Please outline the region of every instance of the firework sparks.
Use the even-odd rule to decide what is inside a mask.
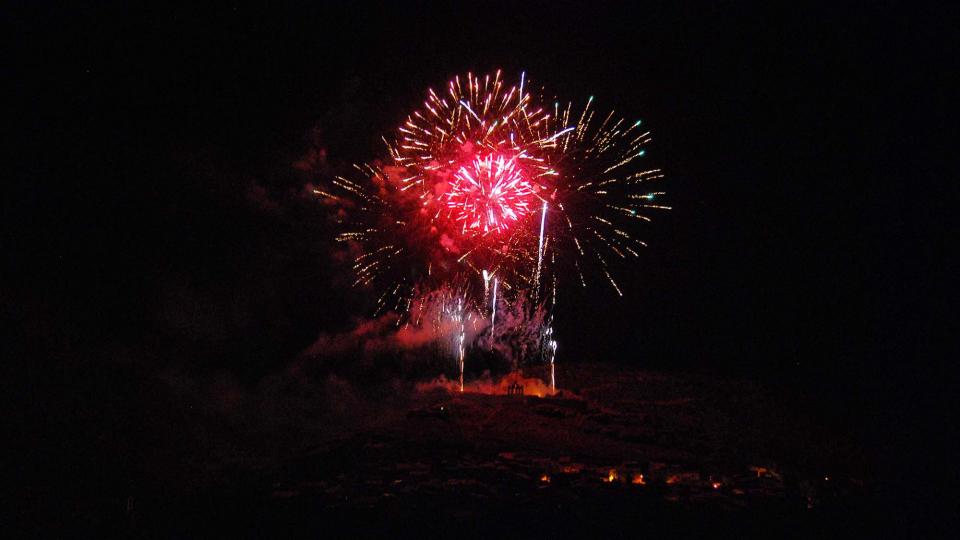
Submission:
[[[622,296],[622,291],[613,276],[609,259],[628,261],[639,258],[639,250],[647,244],[633,236],[638,224],[651,221],[650,212],[669,210],[669,206],[653,203],[665,192],[649,190],[648,185],[664,176],[660,169],[649,169],[642,166],[647,144],[651,141],[650,132],[640,129],[641,121],[630,123],[610,112],[601,118],[592,107],[592,96],[578,114],[574,113],[572,104],[561,110],[558,103],[554,104],[555,116],[545,120],[545,131],[556,135],[555,144],[544,152],[544,161],[560,173],[551,182],[549,191],[558,215],[548,226],[544,241],[549,252],[554,283],[568,273],[577,275],[582,286],[587,286],[586,269],[595,268],[617,294]],[[577,118],[572,129],[566,127],[573,117]]]
[[[461,327],[456,348],[462,385],[465,351],[463,328],[466,304],[482,305],[490,300],[490,335],[495,329],[498,295],[527,295],[538,303],[542,283],[552,284],[542,296],[552,307],[556,302],[557,285],[572,273],[584,287],[589,283],[587,273],[594,272],[619,295],[624,294],[614,277],[615,263],[635,261],[646,244],[635,236],[638,225],[649,222],[653,212],[670,209],[658,201],[665,193],[650,187],[663,176],[660,169],[643,166],[650,135],[640,121],[630,122],[612,113],[598,114],[591,97],[581,109],[548,102],[534,93],[524,72],[517,86],[506,84],[499,71],[491,75],[454,77],[440,93],[430,88],[422,107],[410,114],[387,145],[391,164],[355,166],[362,179],[338,176],[313,192],[336,210],[336,221],[346,229],[336,239],[354,248],[354,286],[379,289],[377,312],[409,313],[418,289],[438,288],[454,282],[464,284],[454,318]],[[551,386],[556,345],[551,333],[544,350],[551,365]]]
[[[484,157],[478,157],[469,164],[461,167],[455,174],[447,192],[443,194],[443,200],[448,209],[448,216],[461,224],[463,233],[482,234],[501,232],[515,222],[520,221],[529,213],[532,202],[535,198],[533,188],[523,172],[518,168],[516,156],[508,159],[503,156],[488,155]]]
[[[552,391],[556,392],[555,365],[555,358],[558,345],[557,341],[553,339],[553,334],[552,319],[544,327],[541,340],[542,351],[546,361],[550,367],[550,387]]]
[[[458,298],[456,310],[453,315],[453,319],[458,327],[458,332],[456,336],[456,340],[458,356],[460,393],[464,391],[465,348],[465,330],[464,319],[463,302],[462,298]]]
[[[544,200],[541,215],[540,226],[538,238],[537,261],[536,270],[534,280],[534,295],[536,296],[539,289],[540,276],[543,258],[544,238],[544,234],[548,204]]]
[[[494,276],[494,282],[492,295],[491,316],[491,335],[495,332],[495,327],[497,304],[497,297],[498,279]]]

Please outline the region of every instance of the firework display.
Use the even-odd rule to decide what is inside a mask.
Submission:
[[[410,114],[392,138],[384,138],[390,155],[385,162],[354,167],[359,174],[335,177],[314,192],[336,209],[336,220],[343,228],[336,240],[346,243],[354,254],[355,286],[378,290],[377,313],[390,311],[410,315],[421,291],[438,290],[456,282],[457,298],[443,311],[458,322],[456,354],[462,383],[465,343],[462,323],[467,316],[486,319],[491,337],[496,329],[498,297],[501,305],[522,298],[531,306],[556,304],[558,284],[569,280],[585,287],[594,281],[607,283],[619,296],[623,294],[613,272],[614,261],[635,259],[646,244],[635,236],[636,225],[650,220],[653,212],[670,209],[657,201],[664,193],[650,186],[663,176],[660,169],[644,167],[645,146],[652,140],[640,121],[627,121],[614,113],[598,114],[591,97],[581,109],[543,98],[543,91],[533,93],[524,73],[515,85],[506,85],[499,71],[492,75],[456,77],[441,91],[428,90],[423,107]],[[557,345],[550,326],[542,334],[540,355],[553,365]]]

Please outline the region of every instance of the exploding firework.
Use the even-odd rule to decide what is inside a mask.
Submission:
[[[477,274],[485,270],[498,274],[506,289],[521,286],[533,277],[523,272],[530,261],[527,226],[543,201],[541,193],[546,179],[558,173],[544,161],[544,152],[557,144],[555,134],[546,129],[549,116],[542,107],[535,107],[532,95],[525,90],[525,78],[522,74],[519,84],[507,87],[497,71],[494,75],[455,77],[440,94],[430,89],[422,109],[413,112],[398,130],[394,141],[387,144],[394,163],[406,171],[400,190],[416,193],[422,215],[430,220],[435,237],[460,270]]]
[[[535,191],[525,173],[518,166],[516,157],[506,158],[502,155],[496,156],[491,154],[484,157],[477,157],[470,163],[461,167],[454,173],[453,180],[441,199],[448,209],[447,216],[462,225],[462,232],[483,235],[502,232],[511,226],[514,222],[521,221],[530,213]]]
[[[639,258],[638,250],[647,244],[633,236],[638,224],[649,221],[651,212],[670,208],[655,201],[664,193],[647,187],[663,176],[660,170],[641,166],[651,137],[640,121],[628,121],[611,112],[601,116],[593,107],[592,96],[580,110],[553,100],[552,107],[543,105],[547,101],[531,92],[523,74],[518,85],[506,86],[498,71],[494,75],[455,77],[441,94],[430,89],[422,109],[415,111],[399,129],[396,142],[388,144],[394,163],[405,170],[402,190],[416,190],[422,212],[429,216],[447,248],[458,253],[457,263],[478,273],[483,268],[498,272],[508,287],[531,291],[534,297],[556,298],[556,282],[567,274],[576,275],[585,287],[592,269],[622,295],[611,268],[614,259]]]
[[[489,335],[496,333],[497,302],[525,295],[530,306],[556,303],[558,283],[573,275],[583,287],[594,281],[606,281],[618,295],[623,293],[614,276],[614,264],[636,259],[645,243],[635,236],[638,225],[650,221],[653,212],[670,208],[657,202],[664,193],[650,187],[664,174],[642,164],[651,137],[639,121],[628,121],[611,112],[603,116],[594,109],[592,96],[581,109],[543,99],[543,92],[532,93],[523,73],[517,85],[506,85],[497,71],[494,75],[455,77],[441,93],[430,89],[422,108],[411,113],[388,144],[389,164],[355,166],[358,174],[337,177],[315,192],[330,203],[344,231],[337,238],[353,249],[355,285],[379,290],[377,312],[392,311],[411,315],[419,291],[439,290],[455,282],[460,306],[446,315],[462,322],[469,304],[471,314],[488,312],[473,306],[489,306]],[[553,364],[557,345],[550,333],[539,354]],[[455,332],[456,352],[462,376],[465,339],[463,331]]]
[[[336,236],[336,240],[348,246],[348,254],[353,258],[354,287],[367,287],[381,291],[378,298],[375,315],[388,311],[408,313],[417,287],[425,285],[425,277],[430,275],[435,253],[430,252],[431,246],[419,241],[427,232],[422,229],[430,226],[419,219],[416,203],[395,188],[399,171],[396,167],[382,167],[366,164],[355,168],[360,181],[337,175],[324,189],[314,189],[314,193],[333,208],[332,217],[343,230]]]
[[[569,103],[562,111],[558,103],[554,102],[554,115],[547,118],[542,127],[546,134],[554,133],[556,144],[544,150],[544,162],[559,173],[540,191],[545,201],[543,218],[549,229],[540,234],[536,287],[546,281],[550,298],[556,299],[556,282],[569,273],[576,274],[582,286],[587,287],[589,270],[593,269],[622,297],[622,292],[612,273],[612,260],[639,259],[639,250],[648,245],[634,235],[638,225],[650,221],[652,213],[671,208],[656,201],[665,194],[650,186],[663,176],[661,169],[644,167],[645,146],[652,140],[650,132],[641,128],[642,121],[629,122],[611,112],[603,116],[595,114],[592,96],[578,113]],[[549,279],[544,280],[540,268],[542,259],[549,261]]]

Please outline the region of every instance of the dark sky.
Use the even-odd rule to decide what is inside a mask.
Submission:
[[[624,278],[625,299],[601,289],[561,297],[558,328],[562,357],[751,373],[832,385],[868,376],[876,393],[919,362],[940,370],[930,340],[944,325],[946,272],[931,257],[944,247],[911,220],[940,215],[947,203],[930,188],[932,156],[942,150],[923,138],[946,124],[937,113],[947,91],[933,87],[920,94],[913,87],[933,75],[950,16],[897,1],[872,8],[792,5],[775,9],[738,3],[675,4],[458,3],[444,8],[422,3],[326,7],[320,1],[267,9],[119,6],[22,6],[12,12],[14,52],[12,113],[23,164],[8,188],[4,249],[6,316],[22,338],[23,352],[68,361],[135,357],[137,362],[186,362],[236,371],[250,380],[282,366],[323,332],[345,328],[367,308],[363,297],[336,287],[321,220],[295,196],[305,180],[290,165],[313,145],[325,147],[332,168],[383,155],[379,139],[421,101],[425,87],[442,85],[453,74],[501,69],[510,77],[522,71],[557,95],[579,101],[593,94],[599,104],[642,119],[655,131],[650,160],[668,171],[664,186],[674,209],[644,230],[650,248]]]

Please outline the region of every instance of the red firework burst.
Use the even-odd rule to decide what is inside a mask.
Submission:
[[[531,291],[532,299],[556,298],[557,284],[573,273],[585,287],[589,272],[622,294],[612,274],[614,261],[636,259],[645,243],[634,236],[639,224],[652,220],[649,214],[670,208],[659,203],[662,193],[652,183],[664,176],[660,169],[644,166],[646,146],[652,139],[641,123],[594,110],[592,96],[581,109],[545,99],[542,91],[533,95],[523,73],[518,85],[506,85],[497,72],[492,75],[456,77],[440,92],[429,90],[422,108],[411,113],[391,140],[385,139],[391,160],[388,166],[356,166],[365,178],[356,180],[338,177],[315,192],[337,210],[334,219],[346,229],[336,239],[351,246],[357,286],[373,286],[381,291],[377,310],[408,311],[418,288],[439,286],[470,276],[483,276],[483,296],[487,294],[491,276],[495,276],[501,293]],[[479,279],[466,279],[465,296],[480,298]]]
[[[535,187],[531,183],[516,156],[511,157],[492,153],[482,157],[476,157],[467,164],[462,166],[455,172],[449,189],[442,196],[448,210],[449,217],[459,223],[465,235],[483,235],[500,232],[526,217],[536,205]]]

